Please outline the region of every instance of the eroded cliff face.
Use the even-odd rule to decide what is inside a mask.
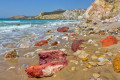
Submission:
[[[88,19],[101,20],[109,19],[114,17],[118,15],[120,12],[120,0],[95,0],[91,5],[86,11],[84,14],[84,17]]]
[[[42,12],[37,16],[34,18],[39,19],[62,19],[63,17],[63,15],[64,11],[56,11],[54,12]]]
[[[73,20],[82,19],[82,15],[85,13],[86,9],[76,9],[72,10],[68,10],[63,13],[63,17],[64,19]]]

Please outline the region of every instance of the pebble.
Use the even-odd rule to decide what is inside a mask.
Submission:
[[[97,78],[92,78],[89,80],[101,80],[103,79]]]
[[[99,51],[95,51],[96,54],[99,54],[101,52]]]
[[[106,52],[108,53],[104,53],[109,56],[113,56],[113,53],[109,52]]]
[[[93,45],[97,47],[98,45],[99,44],[95,44]]]
[[[92,60],[97,60],[99,58],[95,55],[93,55],[91,56]]]
[[[97,62],[87,62],[90,64],[95,67],[96,65],[97,67]]]
[[[87,64],[86,67],[87,68],[91,68],[92,67],[91,64]]]
[[[99,57],[98,60],[100,62],[104,61],[106,59],[103,57]]]
[[[86,51],[81,50],[81,52],[78,57],[82,59],[88,57],[90,55],[85,52]]]
[[[98,62],[98,65],[101,66],[105,65],[107,63],[103,61],[102,62]]]
[[[88,61],[88,58],[86,57],[81,59],[83,60],[81,61]]]
[[[62,51],[66,51],[66,49],[59,49]]]
[[[70,60],[70,62],[75,64],[78,65],[78,61],[74,60]]]
[[[74,71],[76,70],[76,67],[72,67],[71,70]]]
[[[93,77],[95,78],[99,78],[100,76],[101,75],[97,73],[93,73]]]
[[[14,67],[9,67],[7,70],[7,71],[11,69],[14,69],[16,67],[12,66]]]
[[[84,68],[83,71],[88,71],[89,69],[88,68]]]

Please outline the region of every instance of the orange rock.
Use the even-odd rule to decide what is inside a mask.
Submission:
[[[113,67],[115,72],[120,72],[120,54],[118,54],[114,57],[116,58],[113,60]]]
[[[104,47],[110,46],[116,44],[117,44],[118,40],[113,36],[111,35],[106,38],[107,39],[101,40],[103,48]]]
[[[48,41],[44,40],[42,40],[38,42],[33,46],[41,46],[48,43]]]
[[[51,46],[54,46],[58,44],[58,42],[56,41],[52,43]]]

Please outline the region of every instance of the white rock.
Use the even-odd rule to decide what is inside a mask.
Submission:
[[[66,49],[59,49],[62,51],[66,51]]]
[[[105,58],[103,57],[99,57],[98,60],[100,62],[104,61]]]
[[[62,39],[65,39],[67,42],[69,40],[68,36],[63,36]]]

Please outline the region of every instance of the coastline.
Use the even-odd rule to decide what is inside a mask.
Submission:
[[[100,40],[106,39],[105,38],[109,35],[111,35],[110,31],[106,31],[110,29],[109,28],[112,30],[118,28],[119,28],[120,24],[119,22],[111,23],[106,23],[104,24],[100,22],[97,22],[97,25],[94,25],[94,22],[89,23],[87,24],[83,22],[82,22],[78,24],[70,24],[67,26],[71,29],[69,31],[64,33],[59,33],[55,31],[57,31],[56,28],[51,30],[55,30],[51,33],[46,33],[50,35],[55,35],[57,36],[53,36],[53,39],[49,41],[49,43],[40,47],[37,47],[18,49],[17,50],[19,57],[18,56],[17,60],[9,61],[4,61],[4,56],[5,54],[0,56],[0,80],[37,80],[39,79],[33,78],[28,78],[26,73],[25,70],[25,66],[21,67],[24,64],[30,65],[34,65],[38,63],[39,59],[38,60],[38,55],[39,54],[35,53],[35,57],[31,58],[27,58],[22,55],[29,53],[27,52],[33,52],[43,50],[56,50],[65,49],[64,53],[71,55],[74,53],[71,49],[71,45],[74,40],[85,40],[84,44],[83,42],[83,46],[82,50],[87,51],[85,52],[89,54],[88,60],[90,61],[85,61],[85,62],[78,58],[76,59],[70,56],[68,56],[69,64],[65,68],[60,71],[56,72],[52,77],[40,78],[42,80],[89,80],[93,77],[93,73],[99,73],[100,75],[100,79],[105,80],[119,80],[120,78],[120,74],[115,72],[114,73],[112,62],[114,58],[114,57],[119,51],[120,43],[113,45],[109,47],[102,47]],[[97,60],[93,60],[91,59],[92,55],[98,55],[105,56],[105,58],[109,59],[110,57],[111,61],[101,66],[96,65],[96,66],[91,65],[93,66],[90,68],[86,68],[86,66],[88,63],[89,62],[98,62]],[[55,41],[59,41],[60,43],[56,46],[51,46],[51,43]],[[92,33],[97,30],[100,30],[98,31],[104,30],[105,32],[105,34],[99,33]],[[106,55],[104,51],[105,50],[108,50],[106,51],[110,52],[114,54],[111,56]],[[64,34],[69,34],[69,40],[61,39],[66,35]],[[119,31],[117,35],[116,34],[114,35],[118,40],[120,39],[119,35]],[[69,61],[73,60],[78,61],[78,64],[75,64]],[[70,37],[71,33],[75,33],[77,35],[72,37]],[[94,41],[96,42],[94,43],[88,43],[88,42],[90,39]],[[70,69],[75,66],[75,70]],[[96,30],[91,30],[89,29],[93,28]],[[99,51],[99,53],[96,53],[96,51]],[[97,46],[94,45],[97,44]],[[115,26],[117,27],[114,27]],[[57,33],[59,34],[56,34]],[[64,45],[66,46],[63,46]],[[10,68],[11,67],[13,68]]]

